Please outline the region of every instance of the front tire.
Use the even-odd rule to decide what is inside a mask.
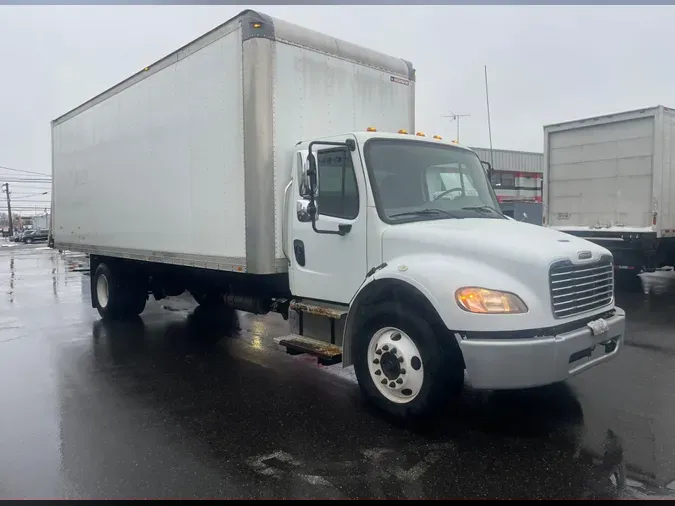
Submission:
[[[92,295],[94,299],[94,305],[103,320],[116,320],[132,318],[141,314],[145,307],[148,296],[134,283],[132,279],[116,269],[113,271],[106,263],[100,263],[97,267],[94,274]]]
[[[406,309],[399,303],[382,303],[373,307],[371,315],[354,337],[355,371],[362,393],[367,400],[387,413],[401,419],[422,419],[432,416],[445,407],[450,399],[461,395],[464,379],[464,369],[460,351],[455,342],[441,343],[442,335],[438,335],[429,320],[422,317],[422,313],[412,314],[411,308]]]

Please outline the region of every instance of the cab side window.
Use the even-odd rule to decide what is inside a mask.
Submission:
[[[359,206],[359,200],[357,184],[351,154],[348,150],[340,148],[336,149],[321,150],[317,154],[318,192],[317,202],[319,214],[338,218],[353,219],[358,216]]]

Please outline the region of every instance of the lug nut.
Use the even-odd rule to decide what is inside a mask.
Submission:
[[[404,362],[404,358],[402,357],[398,357],[398,361],[399,363],[403,363]]]
[[[381,384],[386,385],[387,383],[387,379],[382,379]]]
[[[389,349],[388,345],[384,345],[382,348],[383,351],[388,351]]]
[[[397,378],[396,383],[400,384],[404,383],[403,382],[402,378],[398,377],[400,378]]]
[[[379,375],[378,376],[382,374],[382,371],[378,369],[378,370],[375,371],[375,375]]]
[[[389,385],[390,388],[395,388],[396,384],[393,382],[392,381]]]
[[[381,355],[382,354],[382,350],[378,349],[375,353],[378,355]]]
[[[400,372],[400,374],[406,374],[406,370],[405,369],[401,369]]]
[[[397,354],[397,350],[396,348],[392,348],[391,351],[392,354]]]
[[[373,360],[373,364],[378,364],[380,363],[379,358],[378,360],[377,358]]]

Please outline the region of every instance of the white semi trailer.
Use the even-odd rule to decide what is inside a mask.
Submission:
[[[614,305],[612,255],[602,247],[558,232],[510,220],[501,214],[482,164],[473,151],[414,130],[415,73],[410,63],[248,10],[53,122],[53,247],[90,253],[92,304],[104,319],[140,315],[150,294],[156,299],[189,291],[200,304],[259,313],[299,314],[297,330],[280,341],[289,351],[315,354],[322,360],[354,365],[362,391],[372,402],[397,416],[426,416],[461,389],[465,378],[477,389],[515,389],[556,383],[617,355],[624,333],[625,313]]]
[[[638,274],[643,268],[648,270],[675,264],[675,110],[660,106],[544,126],[545,152],[544,193],[544,220],[546,225],[594,242],[609,249],[614,255],[615,267],[628,273]]]

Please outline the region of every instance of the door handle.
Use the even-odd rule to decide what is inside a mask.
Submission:
[[[339,224],[338,226],[339,234],[343,236],[350,232],[352,228],[352,225],[350,224]]]
[[[303,241],[295,239],[293,244],[295,257],[296,261],[300,266],[304,267],[306,262],[305,249]]]

